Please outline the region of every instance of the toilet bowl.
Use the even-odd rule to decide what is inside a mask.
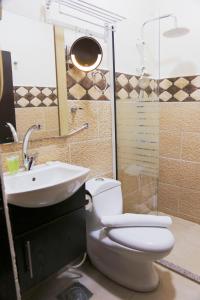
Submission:
[[[159,281],[159,277],[153,262],[168,255],[174,245],[174,237],[168,228],[160,227],[126,227],[114,228],[110,227],[104,228],[100,221],[103,216],[122,215],[122,203],[121,182],[112,179],[98,178],[89,180],[86,184],[86,190],[92,195],[92,208],[87,211],[87,248],[88,254],[93,265],[108,277],[123,286],[136,291],[145,292],[154,290],[158,285]]]

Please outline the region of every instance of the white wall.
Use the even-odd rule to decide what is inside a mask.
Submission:
[[[176,15],[178,19],[178,25],[186,27],[190,29],[190,34],[177,38],[166,38],[161,35],[161,59],[160,64],[161,74],[161,78],[168,77],[185,76],[189,76],[193,75],[200,74],[200,19],[199,15],[200,11],[200,0],[167,0],[169,1],[162,0],[158,1],[160,8],[160,14],[172,13]],[[170,19],[166,19],[161,22],[161,33],[166,30],[172,27],[173,23]]]
[[[13,67],[13,77],[14,85],[55,87],[56,85],[55,59],[53,29],[51,25],[45,24],[28,18],[4,11],[3,19],[0,23],[0,49],[9,51],[11,52]],[[17,62],[17,66],[14,66],[14,62]]]

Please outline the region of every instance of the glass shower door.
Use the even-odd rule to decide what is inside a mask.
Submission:
[[[133,63],[133,74],[127,74],[119,72],[116,75],[116,102],[117,146],[117,164],[118,178],[122,184],[124,212],[147,213],[157,212],[157,189],[158,183],[159,161],[159,104],[158,91],[159,69],[159,21],[147,30],[147,37],[143,40],[135,39],[135,50],[138,55],[138,60]]]

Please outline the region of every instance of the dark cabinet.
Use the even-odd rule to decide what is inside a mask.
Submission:
[[[15,246],[19,278],[22,292],[28,289],[51,275],[85,252],[85,231],[84,212],[84,208],[82,208],[61,218],[42,227],[34,231],[16,239]]]
[[[78,257],[86,251],[86,236],[85,213],[84,203],[85,193],[85,189],[81,188],[71,199],[67,199],[61,204],[55,205],[51,207],[42,208],[42,210],[34,209],[22,209],[20,213],[20,208],[11,207],[11,217],[16,221],[12,223],[16,225],[13,229],[16,258],[20,285],[22,293],[33,287],[37,284],[46,279],[51,275],[58,271]],[[23,217],[23,213],[26,210],[31,218],[27,219],[27,214]],[[16,219],[21,216],[20,222],[17,227]],[[40,218],[36,217],[36,213],[38,210]]]

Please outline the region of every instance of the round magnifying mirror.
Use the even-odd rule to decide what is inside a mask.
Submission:
[[[70,51],[70,55],[73,65],[77,68],[82,71],[88,72],[96,69],[100,64],[102,60],[103,54],[103,52],[101,46],[94,38],[85,36],[76,40],[73,44]]]

